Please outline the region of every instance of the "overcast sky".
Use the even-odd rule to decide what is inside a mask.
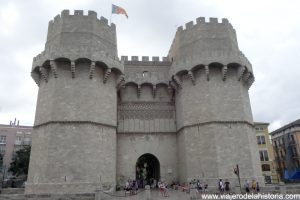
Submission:
[[[289,0],[160,0],[18,0],[0,0],[0,85],[0,124],[7,124],[16,117],[22,125],[33,125],[38,87],[30,77],[32,58],[43,51],[46,38],[48,22],[63,10],[68,8],[72,14],[75,9],[84,10],[85,14],[89,10],[95,10],[99,15],[110,19],[111,5],[113,3],[126,9],[129,19],[122,15],[112,15],[112,21],[117,27],[118,50],[119,56],[128,55],[166,56],[178,26],[182,25],[199,17],[208,17],[227,18],[236,30],[240,49],[248,58],[252,64],[256,80],[250,89],[250,98],[252,106],[254,121],[271,123],[269,129],[272,130],[300,118],[300,94],[299,90],[300,82],[300,1]]]

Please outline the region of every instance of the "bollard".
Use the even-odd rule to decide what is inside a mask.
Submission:
[[[285,196],[286,192],[286,187],[284,182],[280,182],[279,184],[280,190],[280,194],[284,194]]]
[[[150,186],[151,185],[146,185],[145,188],[146,200],[151,200]]]
[[[95,190],[95,200],[101,200],[101,189],[99,188]]]

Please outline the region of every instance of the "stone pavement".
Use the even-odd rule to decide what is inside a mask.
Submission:
[[[185,192],[180,191],[176,190],[169,190],[169,195],[168,197],[164,197],[160,194],[159,190],[151,190],[151,200],[161,200],[165,199],[170,200],[188,200],[190,199],[190,195]],[[102,196],[101,200],[144,200],[144,199],[146,200],[146,191],[144,190],[142,191],[141,191],[136,195],[128,196],[124,197],[124,192],[119,192],[116,194],[116,196],[112,196],[106,194],[102,194]]]

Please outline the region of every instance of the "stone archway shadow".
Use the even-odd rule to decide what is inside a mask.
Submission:
[[[140,188],[144,187],[146,184],[153,185],[153,184],[156,185],[156,184],[160,179],[160,163],[156,156],[152,155],[154,154],[147,153],[142,155],[137,159],[136,166],[136,179]]]

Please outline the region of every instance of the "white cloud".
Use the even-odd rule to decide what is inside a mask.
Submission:
[[[7,3],[0,7],[0,22],[1,26],[0,37],[13,37],[15,34],[15,30],[17,23],[19,19],[18,10],[16,6],[13,2],[7,2]]]

